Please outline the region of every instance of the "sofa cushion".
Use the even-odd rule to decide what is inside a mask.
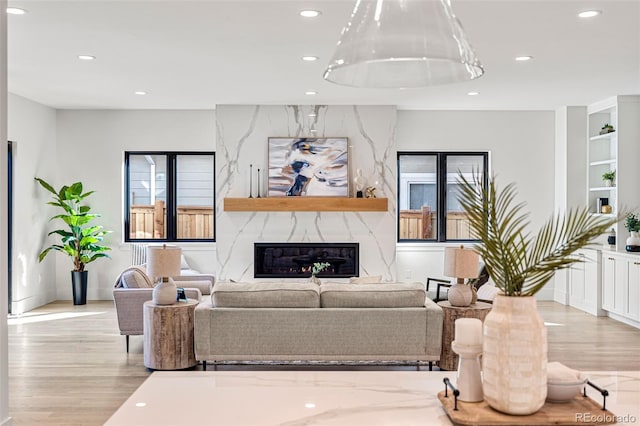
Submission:
[[[122,287],[127,288],[149,288],[154,287],[149,277],[145,273],[143,268],[136,266],[132,266],[123,271],[121,275],[120,280]]]
[[[216,283],[212,290],[211,301],[214,307],[240,308],[320,308],[320,300],[318,286],[312,283],[295,283],[263,282],[261,283]]]
[[[419,283],[390,283],[368,284],[357,284],[327,283],[320,286],[320,294],[321,306],[324,308],[388,308],[421,307],[425,306],[426,293],[423,285]]]
[[[349,283],[356,284],[366,284],[381,283],[382,281],[382,276],[380,275],[375,275],[377,276],[373,276],[353,277],[349,278]]]

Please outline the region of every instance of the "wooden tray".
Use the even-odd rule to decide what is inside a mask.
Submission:
[[[616,423],[614,414],[607,410],[602,410],[602,406],[587,396],[578,395],[572,401],[565,403],[547,403],[536,413],[526,416],[514,416],[498,412],[490,407],[487,402],[466,402],[458,401],[458,411],[454,411],[454,397],[451,390],[445,398],[445,391],[438,392],[438,397],[451,421],[456,425],[465,426],[504,426],[527,425],[533,426],[556,425],[603,425]],[[584,415],[579,419],[577,413]]]

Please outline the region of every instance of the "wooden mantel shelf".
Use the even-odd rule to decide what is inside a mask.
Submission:
[[[336,212],[341,211],[372,211],[383,212],[388,210],[388,202],[387,198],[357,198],[335,197],[263,197],[259,198],[224,198],[224,211],[332,211]]]

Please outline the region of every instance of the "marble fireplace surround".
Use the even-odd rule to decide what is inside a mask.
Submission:
[[[396,151],[395,146],[396,108],[389,106],[340,105],[336,106],[314,105],[217,105],[216,113],[216,278],[222,281],[250,282],[263,279],[254,277],[254,242],[358,242],[359,248],[358,270],[352,276],[381,275],[383,281],[396,282]],[[346,137],[349,142],[349,173],[351,182],[359,168],[369,184],[377,187],[377,196],[389,200],[385,211],[290,211],[283,209],[272,211],[247,210],[243,211],[229,211],[225,209],[225,199],[257,197],[257,170],[261,169],[260,196],[265,197],[269,137],[309,137],[311,124],[316,131],[314,137]],[[355,189],[351,184],[350,197],[355,197]]]
[[[254,247],[254,278],[300,278],[309,277],[314,263],[319,262],[325,262],[331,265],[325,270],[317,275],[323,278],[347,278],[359,275],[359,243],[350,242],[344,243],[317,243],[301,242],[277,243],[255,242]]]

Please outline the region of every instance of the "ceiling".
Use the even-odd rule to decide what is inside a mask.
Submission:
[[[9,1],[9,5],[24,8],[29,12],[22,16],[9,15],[9,91],[55,108],[128,109],[213,109],[218,104],[331,104],[396,105],[405,109],[552,109],[565,105],[586,105],[613,95],[640,93],[640,0],[606,1],[558,0],[452,0],[453,7],[485,69],[485,75],[475,81],[417,89],[363,89],[340,86],[324,81],[322,75],[355,2],[351,0],[217,1],[127,0]],[[297,12],[309,8],[321,10],[323,15],[314,19],[301,18]],[[576,13],[589,9],[602,10],[600,17],[579,19]],[[525,63],[513,61],[518,55],[532,55],[534,59]],[[306,54],[321,57],[317,62],[303,62],[300,58]],[[79,54],[95,55],[95,61],[80,61]],[[303,94],[309,89],[319,92],[314,97]],[[147,91],[145,96],[135,95],[134,91]],[[481,92],[476,96],[466,95],[471,91]]]

